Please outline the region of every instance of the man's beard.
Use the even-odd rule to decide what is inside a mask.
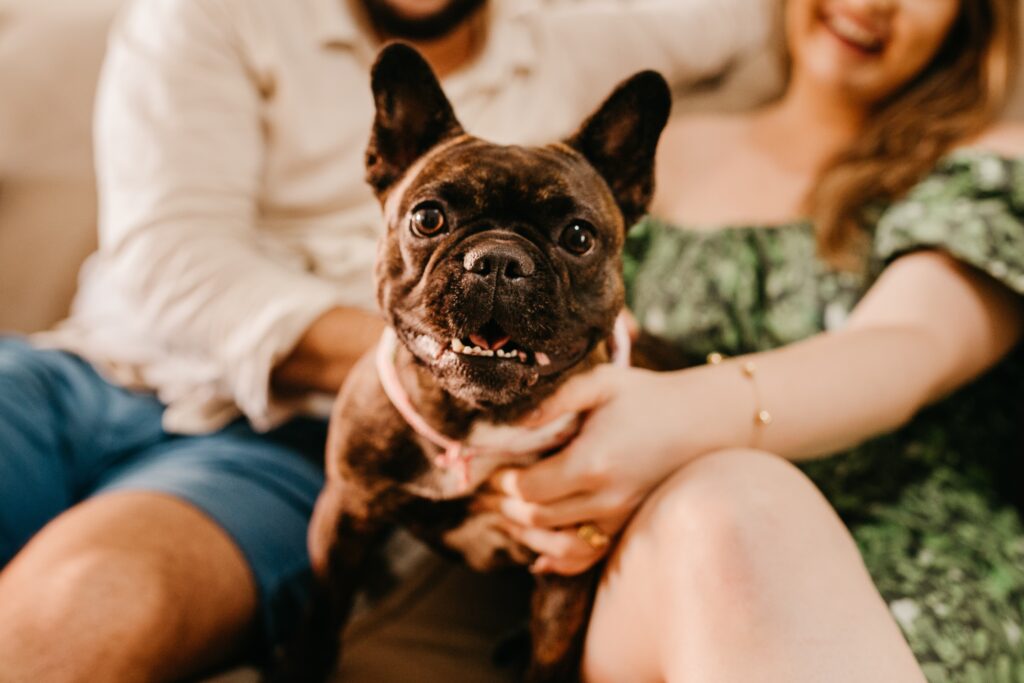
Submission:
[[[370,18],[376,29],[387,36],[416,41],[431,41],[445,36],[462,23],[479,8],[485,4],[486,0],[452,0],[441,10],[431,15],[416,19],[407,18],[394,9],[388,0],[362,0]]]

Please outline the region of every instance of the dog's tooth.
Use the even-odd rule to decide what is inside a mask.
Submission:
[[[538,364],[542,366],[546,366],[550,365],[551,361],[547,355],[541,352],[537,352],[535,355]]]
[[[493,350],[487,349],[481,352],[482,355],[486,357],[493,357],[495,354]]]
[[[465,347],[461,340],[457,339],[453,339],[451,343],[451,347],[456,353],[461,353]]]

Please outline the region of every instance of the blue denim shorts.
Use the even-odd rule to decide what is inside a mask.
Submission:
[[[134,392],[109,384],[83,359],[60,351],[36,349],[19,338],[0,338],[0,569],[51,519],[86,498],[117,490],[153,491],[173,495],[201,509],[233,538],[250,566],[260,597],[260,624],[265,646],[280,642],[295,624],[310,593],[311,577],[305,531],[323,481],[320,463],[326,435],[326,421],[300,419],[267,434],[256,434],[242,419],[211,435],[191,436],[168,434],[161,429],[162,404],[152,395]]]

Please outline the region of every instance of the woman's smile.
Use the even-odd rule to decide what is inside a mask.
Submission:
[[[824,27],[840,42],[864,56],[879,55],[884,51],[891,32],[888,21],[862,14],[840,3],[832,3],[822,7],[819,12],[819,18]]]

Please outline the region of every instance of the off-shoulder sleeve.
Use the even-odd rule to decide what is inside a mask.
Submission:
[[[935,171],[911,190],[905,198],[889,207],[878,220],[873,241],[873,256],[881,267],[904,254],[921,249],[938,249],[986,273],[1018,293],[1024,295],[1024,159],[1007,159],[988,153],[963,151],[953,155],[940,162]]]

